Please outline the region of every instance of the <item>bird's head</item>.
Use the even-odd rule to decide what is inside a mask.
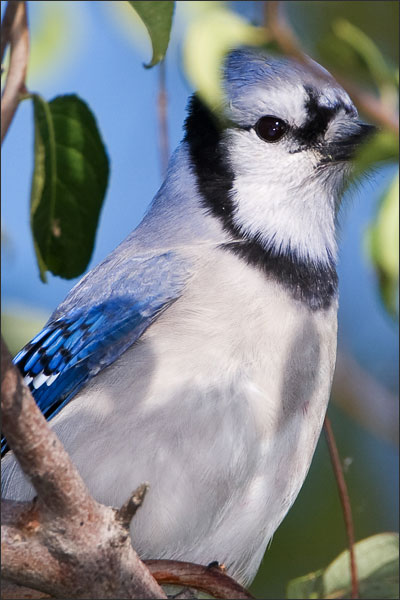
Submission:
[[[226,98],[222,119],[217,120],[195,95],[192,99],[186,124],[186,138],[199,189],[206,207],[223,222],[224,228],[234,236],[256,242],[269,251],[319,263],[333,261],[336,255],[335,218],[343,185],[350,170],[349,162],[361,141],[372,131],[373,127],[360,122],[357,111],[348,95],[326,70],[313,61],[307,66],[289,59],[270,57],[259,51],[244,49],[231,52],[226,59],[223,80]]]

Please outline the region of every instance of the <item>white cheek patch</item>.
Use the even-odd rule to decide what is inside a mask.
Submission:
[[[272,249],[284,253],[296,252],[298,257],[316,262],[329,262],[336,257],[337,250],[335,231],[335,191],[324,176],[319,178],[315,175],[314,167],[317,159],[310,152],[288,153],[283,142],[269,144],[258,139],[254,131],[249,132],[233,132],[229,142],[230,160],[235,177],[231,193],[235,209],[233,219],[236,226],[243,234],[256,239],[267,249]]]

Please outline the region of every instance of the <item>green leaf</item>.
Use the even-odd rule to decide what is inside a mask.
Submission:
[[[323,598],[323,569],[317,571],[290,581],[287,587],[287,598],[294,599],[314,599]]]
[[[398,251],[399,247],[399,174],[397,173],[390,185],[383,195],[381,200],[378,214],[374,224],[370,226],[366,233],[366,240],[370,255],[378,274],[382,298],[388,311],[393,315],[398,314],[399,257]]]
[[[86,269],[92,253],[98,221],[108,182],[109,168],[107,154],[93,115],[88,107],[79,97],[72,95],[57,97],[48,103],[38,95],[33,95],[35,130],[34,155],[35,153],[31,193],[31,225],[41,280],[46,281],[46,270],[67,279],[77,277]]]
[[[184,67],[189,80],[202,98],[213,110],[219,107],[223,99],[223,95],[221,83],[221,64],[226,53],[238,45],[257,45],[265,42],[265,35],[262,30],[251,25],[240,16],[232,11],[218,5],[212,9],[206,11],[193,21],[188,28],[184,45]]]
[[[395,533],[382,533],[367,538],[355,544],[355,549],[360,595],[360,599],[373,599],[378,598],[382,600],[398,598],[398,592],[399,570],[398,566],[399,550],[399,536]],[[294,599],[317,598],[349,598],[351,594],[351,579],[349,563],[349,553],[347,549],[339,555],[327,568],[293,580],[289,584],[287,590],[287,598]]]
[[[150,63],[145,68],[153,67],[163,59],[166,53],[169,43],[174,7],[174,2],[169,0],[157,1],[146,1],[130,1],[129,4],[134,8],[144,24],[149,34],[151,40],[153,51],[153,55]]]

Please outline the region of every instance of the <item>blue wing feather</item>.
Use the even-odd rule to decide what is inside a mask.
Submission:
[[[98,287],[96,281],[108,274],[99,272],[105,263],[90,273],[91,278],[82,280],[55,312],[42,331],[17,354],[14,360],[29,386],[37,404],[47,419],[53,418],[75,395],[90,378],[109,365],[140,337],[147,327],[173,302],[179,297],[185,282],[188,264],[172,252],[166,253],[141,260],[137,258],[133,261],[135,272],[123,270],[106,298]],[[2,455],[8,450],[7,441],[2,437],[1,446]]]

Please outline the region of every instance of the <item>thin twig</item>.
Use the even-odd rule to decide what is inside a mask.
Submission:
[[[339,495],[344,517],[349,549],[352,593],[350,598],[355,599],[359,597],[357,567],[355,558],[354,545],[355,541],[354,536],[354,529],[350,501],[337,447],[330,420],[326,415],[324,425],[324,429],[332,464],[338,488]]]
[[[13,21],[9,23],[10,16],[12,15],[10,8],[6,23],[2,22],[2,37],[3,35],[3,23],[6,30],[4,43],[5,47],[8,41],[10,45],[10,64],[1,103],[1,143],[2,143],[10,125],[20,100],[20,95],[25,89],[25,81],[27,69],[29,52],[29,33],[27,19],[26,2],[19,0],[13,0],[13,2],[8,2],[6,12],[10,4],[15,4],[15,11]]]
[[[393,444],[398,445],[399,441],[399,408],[397,396],[384,386],[368,372],[360,366],[354,358],[342,349],[338,352],[332,388],[332,396],[334,403],[369,430],[376,436],[379,436]]]
[[[302,48],[301,44],[290,25],[283,12],[283,3],[277,0],[269,0],[264,2],[264,23],[268,36],[275,41],[283,53],[294,58],[304,64],[320,78],[324,78],[324,73],[312,63]],[[397,114],[393,114],[385,103],[375,96],[350,82],[338,72],[331,70],[332,75],[341,86],[346,89],[359,109],[367,116],[379,125],[394,132],[399,135],[399,122]]]
[[[170,560],[144,560],[145,564],[158,583],[164,585],[179,585],[194,588],[212,595],[217,598],[234,600],[241,599],[250,600],[254,598],[248,591],[227,575],[219,568],[203,566],[190,563]]]
[[[304,63],[309,63],[309,59],[303,51],[297,38],[283,14],[282,3],[274,0],[269,0],[264,3],[264,24],[270,35],[276,42],[283,53],[294,58]]]
[[[6,7],[1,25],[1,64],[3,64],[6,49],[9,43],[10,39],[10,35],[11,27],[14,21],[15,15],[17,9],[18,3],[8,1]]]
[[[166,70],[165,59],[160,62],[158,67],[159,71],[159,89],[158,94],[157,107],[159,126],[159,137],[160,159],[162,173],[162,177],[164,177],[167,170],[169,158],[169,139],[168,132],[167,109],[166,75]]]
[[[117,517],[123,526],[127,529],[129,529],[132,520],[137,511],[143,503],[144,499],[149,487],[148,483],[144,483],[139,486],[133,493],[123,506],[117,511]]]

